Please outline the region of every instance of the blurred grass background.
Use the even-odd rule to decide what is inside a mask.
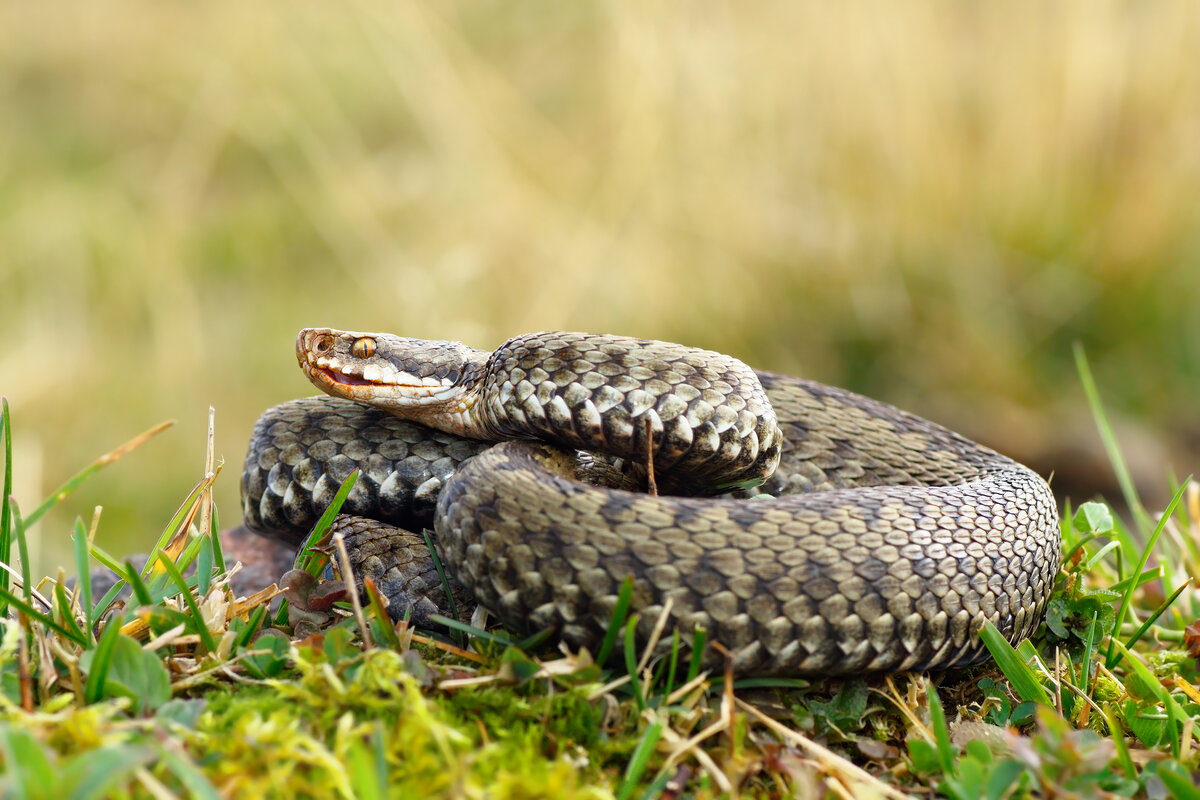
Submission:
[[[730,352],[755,365],[848,386],[930,416],[1056,474],[1056,487],[1078,496],[1110,488],[1071,360],[1072,342],[1082,341],[1138,471],[1157,492],[1169,467],[1184,475],[1197,467],[1200,370],[1200,16],[1194,3],[990,2],[885,5],[863,2],[502,2],[88,3],[0,3],[0,386],[14,415],[16,496],[25,510],[89,460],[164,418],[181,424],[89,483],[67,507],[85,517],[102,502],[101,543],[117,551],[145,549],[202,471],[207,406],[217,407],[218,503],[226,526],[240,520],[237,486],[246,435],[263,407],[310,392],[291,355],[298,328],[326,325],[493,346],[514,333],[563,327],[670,339]],[[40,523],[40,569],[68,562],[68,513]]]

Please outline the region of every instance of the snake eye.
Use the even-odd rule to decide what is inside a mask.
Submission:
[[[373,338],[363,337],[355,340],[352,345],[351,350],[352,355],[358,359],[366,359],[371,357],[376,352],[376,343]]]

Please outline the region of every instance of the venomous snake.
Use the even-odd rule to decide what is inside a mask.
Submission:
[[[595,647],[610,621],[623,579],[632,576],[638,647],[645,646],[665,608],[668,623],[660,651],[676,629],[686,644],[698,626],[727,651],[738,674],[841,675],[948,667],[986,658],[978,632],[988,620],[1013,642],[1030,635],[1042,617],[1060,562],[1060,537],[1054,499],[1046,483],[1026,467],[929,421],[874,400],[807,380],[753,370],[728,356],[662,342],[576,333],[539,333],[513,338],[491,353],[460,344],[309,328],[297,338],[297,355],[305,374],[330,396],[294,400],[267,411],[255,426],[243,476],[243,513],[250,528],[298,543],[353,469],[363,472],[342,510],[358,570],[377,576],[395,605],[427,610],[441,592],[427,567],[410,566],[428,555],[417,530],[433,527],[439,553],[451,576],[509,627],[530,633],[552,627],[568,645]],[[652,476],[665,495],[629,490]],[[705,665],[723,662],[716,648],[705,648]]]

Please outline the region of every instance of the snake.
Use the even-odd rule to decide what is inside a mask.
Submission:
[[[880,401],[811,380],[753,369],[731,356],[666,342],[600,334],[545,332],[514,337],[492,351],[387,334],[308,328],[297,339],[297,362],[324,395],[289,401],[266,411],[255,425],[242,478],[244,519],[250,529],[295,543],[302,540],[348,475],[361,473],[342,508],[355,568],[383,580],[388,600],[424,612],[439,610],[432,568],[404,566],[431,557],[422,532],[427,529],[449,578],[511,630],[529,634],[552,629],[566,645],[596,652],[625,600],[633,646],[656,657],[697,646],[700,664],[741,675],[834,677],[936,669],[977,663],[990,657],[980,633],[989,622],[1012,644],[1033,634],[1042,619],[1059,569],[1061,542],[1055,499],[1047,483],[1031,469],[946,428]]]

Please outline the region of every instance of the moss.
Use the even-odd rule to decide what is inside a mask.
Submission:
[[[372,650],[350,661],[332,664],[299,650],[299,680],[275,681],[268,687],[249,687],[243,692],[217,695],[188,743],[221,793],[237,796],[281,797],[320,794],[348,797],[356,796],[347,767],[377,745],[386,766],[388,796],[455,797],[607,797],[606,778],[589,762],[580,745],[596,740],[581,735],[586,728],[598,729],[599,715],[578,691],[529,699],[506,687],[425,697],[420,680],[409,672],[404,656],[392,651]]]

